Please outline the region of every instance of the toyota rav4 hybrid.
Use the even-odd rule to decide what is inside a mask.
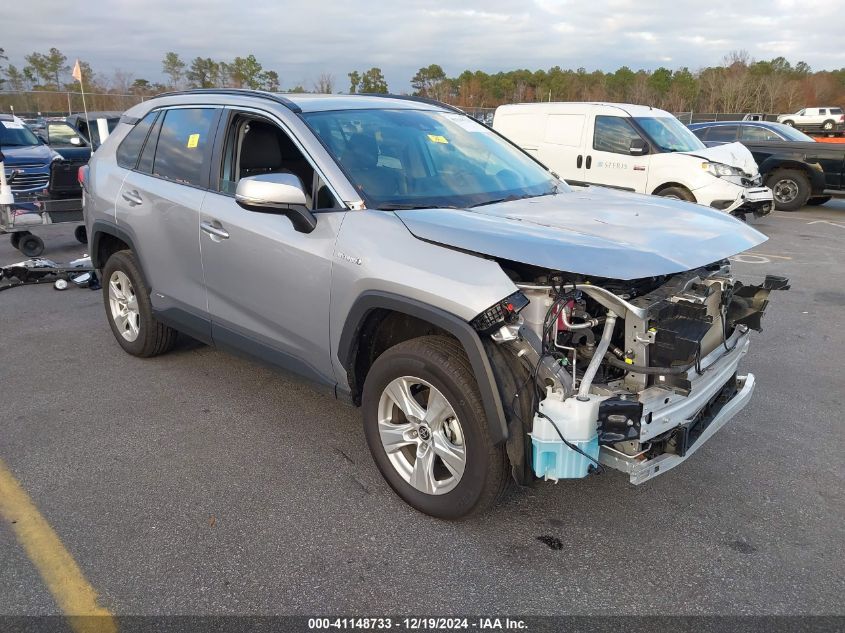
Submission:
[[[411,506],[437,517],[458,518],[488,509],[512,479],[522,485],[618,469],[637,485],[678,466],[749,402],[756,380],[737,369],[749,346],[749,330],[758,329],[770,289],[787,285],[783,278],[768,277],[762,285],[745,285],[732,277],[728,258],[765,241],[763,234],[724,213],[689,203],[592,187],[574,190],[496,132],[449,106],[406,97],[354,95],[278,95],[251,91],[211,90],[164,95],[132,108],[93,157],[84,176],[86,220],[92,257],[102,276],[106,316],[117,342],[129,354],[148,358],[171,349],[178,331],[220,348],[243,353],[299,375],[363,410],[363,433],[377,465],[389,485]]]

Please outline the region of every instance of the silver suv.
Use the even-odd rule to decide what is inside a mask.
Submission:
[[[377,465],[389,485],[411,506],[437,517],[459,518],[490,507],[512,479],[524,486],[543,479],[579,478],[610,467],[627,473],[638,484],[681,463],[749,401],[755,377],[737,374],[737,364],[749,347],[749,328],[758,328],[770,288],[786,282],[772,278],[761,286],[744,286],[732,278],[727,258],[765,241],[764,235],[723,213],[691,204],[593,187],[576,191],[499,134],[450,106],[408,97],[355,95],[281,95],[251,91],[209,90],[164,95],[132,108],[93,157],[84,178],[86,221],[92,257],[102,276],[106,315],[117,342],[129,354],[148,358],[171,349],[178,331],[217,347],[246,354],[296,374],[363,410],[364,434]]]

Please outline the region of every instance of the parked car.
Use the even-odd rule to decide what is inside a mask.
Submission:
[[[709,147],[738,141],[749,149],[757,162],[765,183],[773,190],[776,208],[786,211],[795,211],[806,205],[820,205],[829,201],[833,195],[845,195],[845,144],[818,142],[796,129],[779,123],[765,122],[715,122],[693,124],[688,127]]]
[[[792,127],[805,131],[821,132],[835,134],[841,134],[845,129],[845,115],[841,107],[816,107],[812,108],[805,108],[793,114],[785,114],[777,116],[777,122]]]
[[[667,112],[646,106],[602,103],[535,103],[500,106],[495,113],[493,128],[536,157],[570,183],[583,182],[694,202],[744,217],[748,212],[764,216],[773,206],[771,191],[763,185],[753,157],[741,144],[707,149],[677,118]]]
[[[12,115],[0,114],[0,147],[5,157],[6,176],[14,194],[33,194],[43,192],[49,184],[52,161],[61,159],[60,155],[47,146],[26,126],[22,120]]]
[[[65,159],[77,162],[87,162],[91,155],[92,151],[97,149],[101,143],[99,130],[102,126],[110,133],[118,123],[121,114],[114,112],[89,112],[87,120],[84,114],[75,114],[63,119],[59,118],[46,119],[43,131],[38,135]],[[89,134],[89,122],[93,133],[93,140]]]
[[[253,91],[218,89],[163,95],[132,107],[83,170],[89,247],[94,266],[102,273],[105,314],[118,345],[129,354],[145,358],[169,351],[179,330],[205,343],[252,356],[301,376],[341,400],[363,407],[363,432],[385,481],[411,506],[437,517],[456,518],[486,509],[500,496],[510,478],[527,485],[538,479],[581,478],[602,467],[623,470],[638,484],[681,464],[747,403],[756,384],[753,375],[736,373],[773,288],[785,281],[769,279],[763,286],[745,286],[733,279],[728,258],[767,239],[749,226],[715,209],[595,187],[575,191],[526,153],[456,108],[416,98],[366,95],[279,95]],[[313,459],[330,470],[333,453],[316,442]]]

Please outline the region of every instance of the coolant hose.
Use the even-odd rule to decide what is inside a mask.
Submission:
[[[601,338],[586,371],[581,380],[578,392],[578,400],[587,400],[593,380],[608,350],[616,321],[617,315],[609,310],[607,316]]]

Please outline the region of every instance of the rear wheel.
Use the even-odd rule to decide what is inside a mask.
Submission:
[[[491,507],[505,490],[510,475],[504,444],[496,446],[492,444],[481,398],[473,372],[463,350],[457,342],[445,336],[427,336],[400,343],[378,357],[368,372],[363,391],[363,414],[366,439],[377,466],[388,483],[403,500],[420,511],[442,519],[456,519],[479,513]]]
[[[802,171],[786,169],[779,169],[771,174],[766,181],[766,185],[772,189],[776,209],[789,212],[798,210],[807,203],[810,195],[810,186],[806,175]]]
[[[691,202],[696,202],[694,195],[689,190],[684,187],[678,186],[670,186],[672,187],[667,187],[658,191],[656,195],[663,197]]]
[[[823,122],[822,129],[827,132],[833,130],[835,125],[834,121],[830,120]]]
[[[82,244],[87,244],[87,233],[85,225],[80,225],[75,228],[74,232],[74,236],[76,240]]]
[[[176,340],[177,332],[156,320],[152,312],[149,291],[140,272],[140,269],[132,252],[124,250],[113,254],[106,263],[103,269],[103,297],[109,324],[117,341],[127,353],[141,357],[150,357],[164,353],[172,348]]]
[[[820,196],[811,198],[807,201],[807,205],[812,206],[818,206],[823,205],[831,200],[833,196]]]

